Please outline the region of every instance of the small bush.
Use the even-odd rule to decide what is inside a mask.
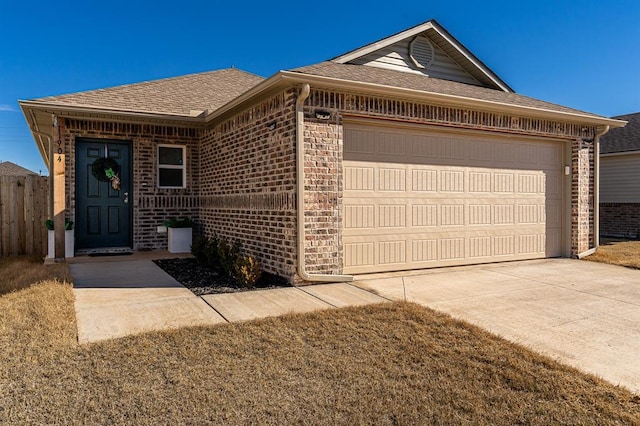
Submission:
[[[237,259],[241,256],[242,252],[241,246],[239,242],[235,242],[231,244],[227,241],[223,239],[219,239],[217,246],[217,253],[221,271],[228,276],[234,277],[234,270]]]
[[[243,254],[236,258],[234,265],[234,277],[239,284],[243,287],[251,288],[255,286],[256,283],[259,279],[262,273],[259,263],[253,256]]]
[[[191,248],[191,251],[199,264],[232,278],[241,286],[249,288],[253,288],[262,275],[262,271],[258,262],[254,257],[243,253],[240,242],[229,243],[226,239],[218,238],[215,234],[210,238],[203,236],[199,236],[195,238]]]
[[[203,262],[205,266],[216,271],[221,271],[221,265],[220,258],[218,254],[218,247],[220,241],[214,233],[213,238],[209,239],[205,248],[206,262]]]
[[[191,252],[199,263],[203,265],[208,265],[207,251],[207,247],[210,241],[204,236],[196,236],[193,240],[191,248]]]

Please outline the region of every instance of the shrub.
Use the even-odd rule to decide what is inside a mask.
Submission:
[[[218,238],[215,234],[210,238],[203,236],[198,236],[194,241],[191,248],[192,253],[198,262],[200,264],[235,279],[238,284],[244,287],[252,288],[260,278],[262,273],[259,263],[254,257],[243,253],[240,242],[229,243],[226,239]]]
[[[234,265],[234,274],[233,276],[240,285],[244,287],[251,288],[253,287],[259,279],[262,273],[259,263],[255,258],[249,255],[242,254],[236,258]]]
[[[220,269],[225,275],[233,277],[234,275],[234,266],[238,257],[240,257],[242,251],[240,243],[236,241],[232,245],[227,241],[223,239],[218,240],[217,249],[218,260],[220,265]]]
[[[218,247],[220,241],[216,235],[214,234],[212,238],[208,240],[205,249],[205,260],[204,264],[211,269],[218,271],[221,269],[221,265],[220,258],[218,254]]]
[[[191,248],[191,252],[199,263],[203,265],[208,265],[207,251],[207,247],[210,241],[204,236],[196,236],[193,240]]]

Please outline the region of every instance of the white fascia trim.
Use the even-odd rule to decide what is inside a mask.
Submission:
[[[395,43],[404,39],[421,33],[434,27],[431,21],[429,21],[391,36],[372,43],[332,59],[331,61],[343,64],[360,57]]]
[[[392,95],[449,104],[455,106],[472,108],[511,114],[520,114],[526,116],[533,116],[544,119],[563,120],[582,123],[589,123],[597,125],[609,125],[613,128],[623,127],[627,122],[603,117],[596,117],[583,114],[555,111],[534,107],[523,106],[446,94],[435,93],[384,85],[346,80],[285,71],[281,71],[282,80],[294,83],[310,83],[345,89],[359,89],[373,93]]]
[[[174,114],[162,112],[131,110],[124,110],[115,108],[87,106],[81,105],[70,105],[50,103],[39,101],[28,101],[20,100],[19,103],[24,112],[25,108],[37,110],[54,110],[67,113],[74,113],[116,115],[122,117],[130,117],[156,119],[187,122],[190,123],[204,123],[205,120],[203,116],[193,117],[188,115]]]

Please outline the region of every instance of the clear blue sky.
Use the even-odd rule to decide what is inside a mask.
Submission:
[[[14,162],[37,172],[47,173],[16,101],[224,68],[232,66],[267,77],[277,71],[319,62],[431,19],[436,19],[454,36],[519,93],[582,110],[608,116],[640,111],[640,1],[634,0],[410,1],[395,2],[303,1],[252,2],[248,1],[144,1],[132,0],[46,2],[36,1],[5,1],[0,10],[0,160]]]

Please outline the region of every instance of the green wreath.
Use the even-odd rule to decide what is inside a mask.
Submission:
[[[112,178],[118,174],[120,170],[120,166],[114,159],[110,158],[99,158],[93,162],[92,167],[92,172],[93,176],[100,181],[106,182],[110,182]]]

